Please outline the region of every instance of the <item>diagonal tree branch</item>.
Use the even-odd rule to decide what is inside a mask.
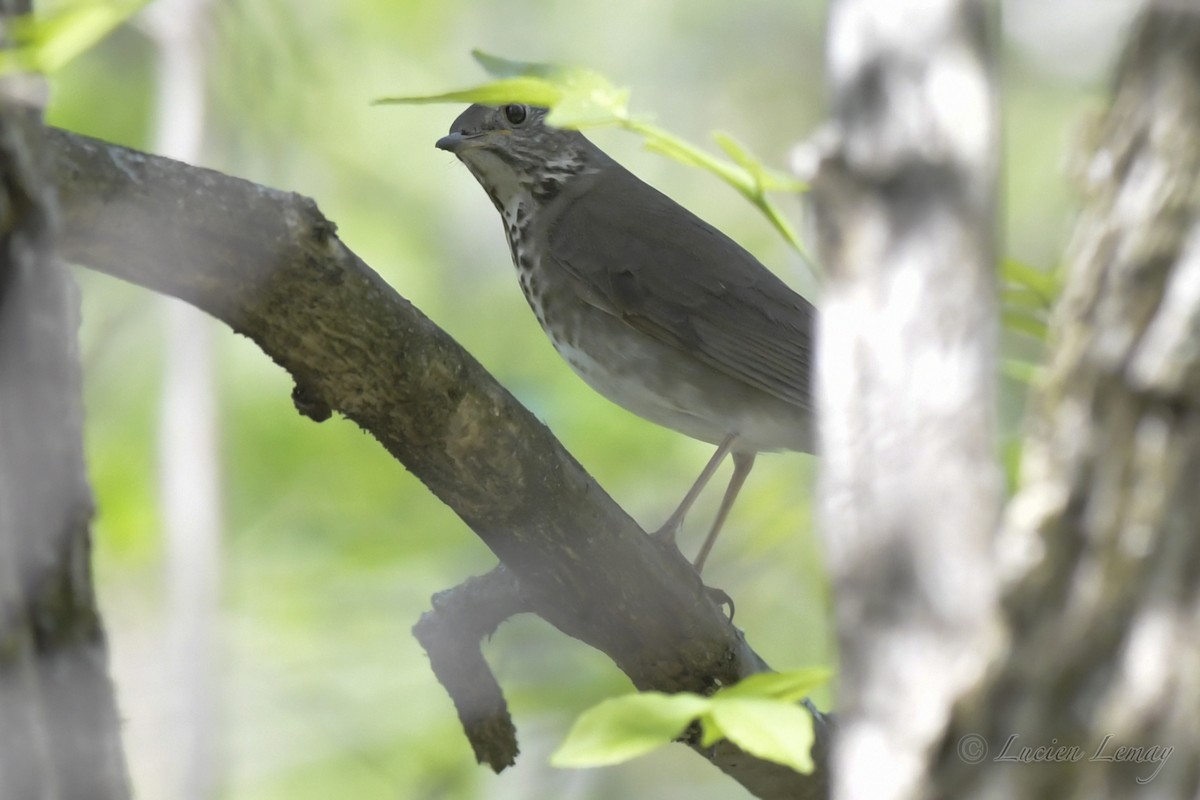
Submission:
[[[336,409],[370,433],[473,529],[517,580],[524,604],[563,632],[606,652],[640,689],[706,692],[767,668],[709,596],[696,573],[677,551],[659,549],[586,473],[545,428],[464,351],[346,248],[310,199],[62,131],[49,132],[63,216],[62,254],[69,260],[189,301],[250,338],[295,378],[297,406],[317,420]],[[713,748],[694,748],[761,798],[813,798],[827,796],[823,760],[815,776],[802,776],[723,744]],[[817,755],[826,751],[828,730],[819,722]]]

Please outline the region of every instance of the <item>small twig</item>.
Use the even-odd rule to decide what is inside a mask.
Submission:
[[[471,578],[458,586],[434,595],[432,609],[424,614],[412,631],[429,656],[432,670],[453,701],[464,729],[479,763],[487,763],[496,773],[512,765],[519,751],[515,731],[501,688],[482,655],[480,644],[511,616],[533,610],[521,595],[518,580],[502,564],[485,575]]]

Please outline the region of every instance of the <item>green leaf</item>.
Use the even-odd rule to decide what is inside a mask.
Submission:
[[[0,75],[15,71],[28,70],[49,74],[59,70],[92,47],[148,4],[149,0],[76,0],[49,5],[47,10],[16,17],[9,21],[16,47],[0,53]]]
[[[743,145],[728,134],[716,131],[714,138],[718,145],[733,161],[750,175],[759,191],[777,191],[802,192],[807,190],[807,184],[788,175],[770,170]]]
[[[573,129],[616,122],[627,117],[627,105],[630,93],[628,89],[616,86],[603,75],[595,71],[579,67],[545,63],[513,61],[475,49],[471,54],[488,73],[498,78],[533,77],[544,80],[560,92],[553,102],[535,103],[552,109],[546,123],[556,127]]]
[[[523,76],[531,76],[554,80],[564,71],[564,67],[556,64],[516,61],[489,54],[477,48],[471,51],[471,55],[490,76],[497,78],[509,78]]]
[[[472,55],[496,80],[471,88],[435,94],[391,97],[377,100],[373,104],[403,104],[457,102],[470,102],[492,105],[522,103],[551,108],[547,123],[556,127],[573,129],[598,125],[618,123],[628,118],[627,105],[630,93],[628,89],[616,86],[600,73],[582,68],[551,64],[512,61],[475,50]]]
[[[765,172],[765,168],[758,159],[751,155],[742,144],[738,142],[731,136],[723,132],[716,132],[712,135],[720,148],[738,165],[747,171],[760,186]]]
[[[1038,376],[1040,369],[1040,365],[1031,362],[1014,359],[1004,359],[1001,363],[1001,370],[1004,375],[1014,380],[1028,385],[1034,383]]]
[[[706,713],[699,718],[701,731],[700,744],[702,747],[709,748],[726,738],[724,732],[721,728],[715,721],[710,714]]]
[[[714,696],[709,712],[704,716],[706,739],[711,729],[719,729],[724,736],[743,750],[757,757],[787,766],[801,773],[811,773],[813,769],[811,750],[813,739],[812,717],[808,710],[794,703],[775,700],[733,697],[721,698]]]
[[[559,767],[599,766],[624,762],[649,752],[678,738],[691,722],[708,708],[712,701],[694,694],[666,694],[655,692],[646,692],[607,700],[584,712],[578,719],[564,742],[551,757],[550,763]]]
[[[785,240],[811,264],[812,260],[792,227],[780,211],[764,194],[761,187],[756,184],[754,178],[742,167],[716,158],[685,141],[647,123],[632,120],[622,124],[627,128],[643,135],[647,149],[670,157],[686,165],[696,166],[712,172],[739,192],[754,205],[759,208]]]
[[[1031,309],[1045,313],[1049,309],[1042,294],[1038,291],[1028,286],[1006,283],[1002,286],[1001,293],[1003,301],[1007,304]]]
[[[561,85],[562,93],[560,101],[553,106],[545,122],[555,127],[575,129],[593,125],[618,123],[627,117],[627,105],[630,94],[629,90],[614,86],[606,79],[595,73],[580,71]]]
[[[647,124],[642,124],[636,130],[644,136],[644,145],[646,149],[677,161],[685,165],[703,168],[715,174],[744,194],[753,194],[753,185],[744,174],[733,167],[685,141]]]
[[[645,148],[650,151],[677,161],[688,166],[701,167],[717,174],[728,182],[733,182],[739,190],[749,187],[741,181],[739,186],[740,176],[730,170],[718,160],[695,147],[673,136],[648,132],[649,125],[638,131],[643,134]]]
[[[770,699],[795,702],[807,697],[813,690],[827,683],[832,675],[832,671],[825,668],[809,668],[778,673],[759,673],[748,677],[731,686],[721,689],[714,695],[714,699],[733,698],[747,698]]]
[[[1034,267],[1012,258],[1004,258],[1000,269],[1003,280],[1016,287],[1023,287],[1035,293],[1041,298],[1043,307],[1048,308],[1053,305],[1057,298],[1060,290],[1060,270],[1045,270]]]
[[[1006,479],[1008,494],[1015,492],[1019,484],[1021,462],[1023,450],[1023,440],[1018,436],[1014,436],[1003,443],[1001,449],[1001,457]]]
[[[521,103],[540,106],[553,106],[562,99],[562,90],[552,83],[537,77],[519,77],[503,79],[465,89],[430,95],[416,95],[387,97],[374,100],[372,105],[420,104],[454,102],[477,103],[488,105],[499,105],[507,103]]]
[[[1047,323],[1037,316],[1017,308],[1007,307],[1002,310],[1002,318],[1004,326],[1010,330],[1022,333],[1040,341],[1045,341],[1048,330]]]

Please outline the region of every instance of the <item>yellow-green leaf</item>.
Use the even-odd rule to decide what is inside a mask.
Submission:
[[[730,135],[723,132],[716,132],[713,137],[723,151],[739,166],[743,168],[752,178],[760,191],[777,191],[802,192],[807,190],[807,184],[788,175],[770,170],[743,145]]]
[[[9,22],[16,47],[0,53],[0,74],[19,70],[29,70],[49,74],[57,71],[94,46],[115,29],[148,4],[149,0],[77,0],[49,5],[43,10],[13,18]]]
[[[1001,275],[1006,282],[1015,286],[1025,287],[1040,296],[1044,305],[1049,308],[1057,298],[1060,288],[1060,270],[1043,270],[1032,266],[1013,258],[1004,258],[1000,265]]]
[[[647,753],[678,738],[691,722],[709,707],[711,700],[692,694],[666,694],[655,692],[646,692],[607,700],[584,712],[576,722],[565,741],[551,757],[550,763],[559,767],[599,766],[623,762]]]
[[[1002,286],[1001,293],[1002,300],[1007,304],[1043,311],[1048,311],[1051,305],[1041,292],[1029,286],[1010,283],[1005,282]]]
[[[552,106],[561,100],[562,91],[555,85],[543,79],[534,77],[517,77],[501,79],[469,88],[436,94],[385,97],[372,101],[376,105],[444,103],[451,102],[478,103],[488,105],[499,105],[509,103],[521,103],[540,106]]]
[[[566,68],[560,65],[544,63],[517,61],[506,59],[502,57],[487,53],[479,49],[473,49],[470,54],[488,74],[496,78],[508,78],[522,76],[532,76],[555,80]]]
[[[718,698],[748,698],[773,699],[793,702],[801,700],[809,695],[812,691],[828,682],[832,674],[831,670],[824,668],[809,668],[777,673],[759,673],[748,677],[729,687],[719,690],[713,697]]]
[[[1020,476],[1020,469],[1023,450],[1023,442],[1019,437],[1015,436],[1004,441],[1001,448],[1001,458],[1004,469],[1008,491],[1010,495],[1017,489]]]
[[[589,126],[618,123],[626,117],[629,91],[611,85],[606,80],[573,82],[563,86],[561,98],[551,109],[546,122],[555,127],[576,129]]]
[[[754,756],[790,767],[798,772],[810,773],[813,768],[811,749],[813,741],[813,720],[808,710],[794,703],[775,700],[736,697],[722,698],[714,697],[709,712],[705,715],[706,733],[710,725],[739,747]]]
[[[756,178],[761,178],[765,169],[759,160],[751,155],[742,144],[738,142],[730,135],[723,132],[714,132],[714,139],[724,152],[736,163]]]
[[[703,168],[715,174],[746,196],[754,195],[754,186],[744,171],[729,163],[713,157],[699,148],[650,124],[642,122],[635,122],[626,126],[644,136],[644,145],[647,149],[678,161],[683,164]]]
[[[1001,363],[1001,370],[1003,374],[1011,379],[1028,385],[1033,383],[1039,374],[1040,366],[1031,362],[1012,359],[1004,359]]]
[[[1018,308],[1006,307],[1002,312],[1003,325],[1010,330],[1022,333],[1040,341],[1045,341],[1048,329],[1047,323],[1037,316]]]

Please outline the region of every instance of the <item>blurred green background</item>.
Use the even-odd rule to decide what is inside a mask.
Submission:
[[[824,3],[773,0],[741,5],[710,0],[443,2],[360,0],[295,5],[277,0],[227,0],[211,6],[204,29],[208,109],[201,165],[315,198],[352,249],[457,340],[546,422],[600,483],[646,528],[661,524],[710,455],[711,448],[637,419],[592,393],[555,354],[520,295],[494,208],[463,166],[432,146],[461,109],[454,106],[370,107],[375,97],[456,89],[485,79],[468,54],[475,47],[511,58],[584,64],[633,89],[632,108],[686,138],[707,144],[711,130],[729,131],[769,163],[785,168],[789,150],[823,120],[822,35]],[[746,793],[684,748],[674,746],[620,767],[578,771],[552,770],[545,761],[580,711],[631,686],[606,658],[530,617],[508,622],[484,649],[509,699],[523,751],[517,765],[498,777],[475,765],[451,705],[409,631],[434,593],[490,568],[495,559],[461,522],[362,432],[340,418],[316,426],[293,411],[288,377],[248,342],[215,324],[223,533],[219,592],[216,797],[244,800],[328,798],[726,798]],[[136,795],[147,799],[176,797],[175,734],[190,722],[173,713],[177,683],[163,654],[167,626],[156,448],[164,360],[162,300],[149,292],[81,269],[88,463],[97,501],[96,564]],[[1127,2],[1029,2],[1005,4],[1005,223],[1008,253],[1033,264],[1053,265],[1061,258],[1073,202],[1062,168],[1080,113],[1095,105]],[[811,522],[812,457],[788,453],[761,458],[705,572],[706,581],[731,593],[750,642],[778,669],[835,663],[826,586]],[[50,122],[139,149],[153,147],[155,48],[136,19],[53,78]],[[756,211],[712,177],[644,152],[630,135],[601,130],[589,135],[633,170],[730,234],[800,290],[815,297],[813,279]],[[687,553],[698,547],[721,490],[714,487],[691,514],[680,539]],[[1004,385],[1005,419],[1017,417],[1020,391]],[[804,221],[799,200],[782,199],[795,223]]]

